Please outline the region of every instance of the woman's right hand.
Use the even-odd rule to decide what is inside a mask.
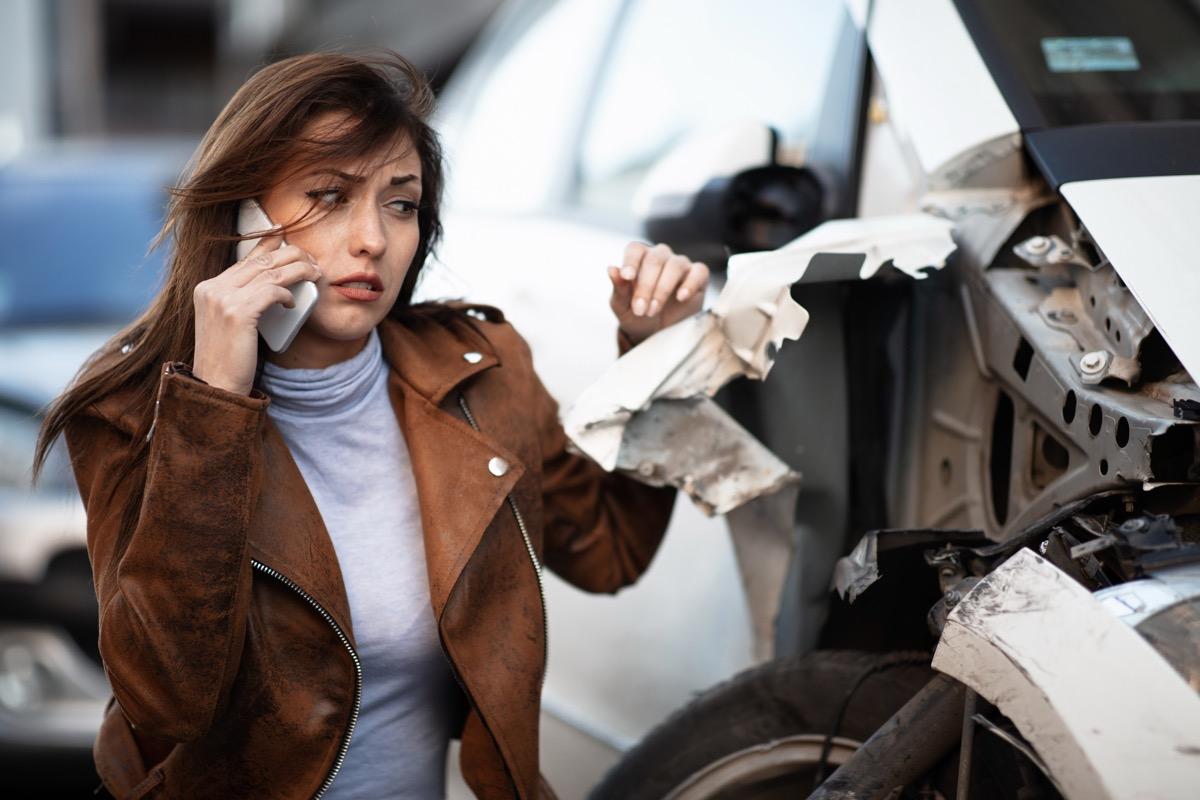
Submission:
[[[301,248],[291,245],[280,247],[282,236],[264,236],[244,259],[234,264],[215,277],[198,283],[193,293],[195,312],[195,352],[192,374],[209,384],[247,396],[252,389],[258,354],[258,322],[263,313],[276,302],[290,308],[295,304],[288,286],[303,280],[317,281],[322,275],[312,256]]]

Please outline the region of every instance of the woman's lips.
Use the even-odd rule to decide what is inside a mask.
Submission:
[[[348,299],[367,302],[376,300],[383,296],[383,292],[356,286],[336,285],[332,285],[331,288]]]
[[[342,278],[335,284],[330,285],[333,289],[349,299],[366,302],[372,301],[381,297],[383,293],[383,287],[381,279],[377,274],[364,272],[349,274]]]

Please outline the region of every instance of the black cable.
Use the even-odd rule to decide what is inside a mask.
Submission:
[[[896,653],[884,656],[859,674],[841,702],[832,728],[824,738],[820,757],[817,763],[813,787],[815,791],[828,777],[828,759],[832,748],[833,740],[839,733],[848,707],[853,698],[864,682],[873,675],[894,667],[914,664],[929,665],[931,657],[929,654]]]

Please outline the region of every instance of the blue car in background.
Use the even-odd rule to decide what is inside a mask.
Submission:
[[[0,788],[7,797],[16,789],[85,797],[97,784],[90,750],[109,692],[97,651],[97,611],[86,547],[85,518],[61,441],[53,450],[37,488],[29,482],[33,450],[44,407],[67,385],[88,356],[146,306],[162,281],[164,251],[147,252],[161,225],[170,186],[175,183],[194,142],[154,141],[123,144],[60,143],[0,165],[0,775]]]

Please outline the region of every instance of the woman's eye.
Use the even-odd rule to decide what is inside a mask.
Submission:
[[[411,216],[416,214],[419,210],[419,206],[416,202],[409,200],[395,200],[388,203],[392,208],[398,211],[405,216]]]
[[[316,200],[324,204],[332,205],[340,203],[346,199],[342,188],[333,187],[327,188],[317,189],[306,192],[306,196]]]

